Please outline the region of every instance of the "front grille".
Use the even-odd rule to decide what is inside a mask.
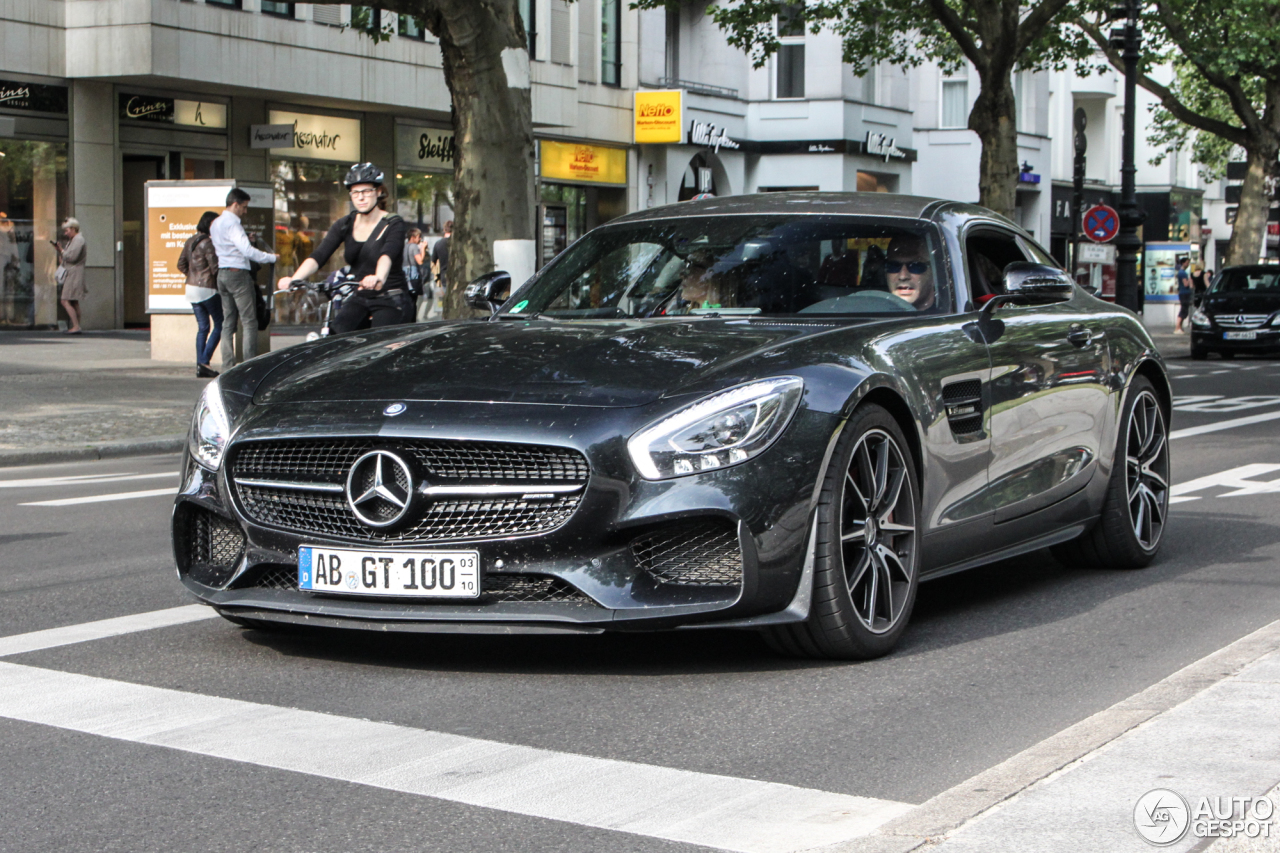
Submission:
[[[523,603],[547,602],[594,605],[594,601],[566,581],[550,576],[518,574],[486,574],[482,580],[482,591],[480,602],[500,602]],[[296,567],[268,565],[242,587],[250,588],[284,590],[298,590],[298,572]],[[419,599],[424,604],[470,603],[472,599]]]
[[[544,533],[562,525],[572,514],[581,500],[582,488],[566,494],[540,491],[539,487],[585,486],[588,476],[587,460],[575,450],[544,446],[466,441],[339,439],[247,443],[237,448],[230,463],[231,479],[244,512],[254,521],[277,528],[359,542],[409,544]],[[434,488],[489,486],[511,487],[516,493],[495,495],[438,495],[428,498],[417,514],[393,529],[371,529],[354,516],[343,491],[352,464],[375,447],[398,452]]]
[[[217,587],[226,583],[238,565],[244,552],[245,540],[243,532],[237,523],[201,507],[188,505],[179,510],[182,514],[180,524],[184,534],[180,546],[186,553],[186,570],[191,577],[204,585]]]
[[[1270,314],[1220,314],[1214,318],[1219,326],[1226,328],[1259,328],[1270,318]]]
[[[742,583],[742,559],[735,527],[727,521],[702,520],[677,524],[647,533],[632,541],[631,548],[637,562],[659,584],[691,586],[736,586]]]

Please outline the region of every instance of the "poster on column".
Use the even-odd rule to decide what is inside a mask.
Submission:
[[[232,180],[147,181],[145,189],[146,214],[145,223],[147,313],[190,313],[191,308],[185,297],[186,277],[177,266],[186,240],[196,233],[196,226],[206,210],[219,214],[224,210],[228,190],[238,183]],[[245,231],[269,252],[275,241],[272,227],[273,193],[268,186],[247,186],[240,184],[251,196],[250,208],[244,220]]]

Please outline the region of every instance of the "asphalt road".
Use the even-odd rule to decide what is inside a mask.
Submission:
[[[397,725],[507,744],[911,804],[922,802],[1280,617],[1280,485],[1247,488],[1207,478],[1253,464],[1245,485],[1280,479],[1280,420],[1264,420],[1174,439],[1174,484],[1183,484],[1157,564],[1137,572],[1098,571],[1059,564],[1045,551],[925,584],[901,648],[885,659],[856,665],[798,662],[772,655],[754,635],[730,632],[570,637],[421,637],[338,632],[264,633],[210,619],[8,656],[4,663]],[[438,851],[634,851],[696,849],[693,845],[409,793],[1,718],[0,851],[157,850]],[[61,505],[28,504],[177,487],[175,459],[147,458],[0,470],[0,637],[189,604],[173,573],[167,522],[172,499],[165,494]],[[1280,359],[1194,362],[1174,357],[1175,431],[1280,412]],[[98,480],[20,483],[86,475]],[[295,732],[300,750],[308,747],[306,728]]]

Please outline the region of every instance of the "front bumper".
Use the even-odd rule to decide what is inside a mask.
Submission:
[[[1192,347],[1220,352],[1224,351],[1261,354],[1275,352],[1280,352],[1280,328],[1268,327],[1244,330],[1225,329],[1215,326],[1207,328],[1192,327],[1191,334]],[[1226,332],[1251,331],[1257,336],[1252,340],[1229,340],[1224,337]]]
[[[808,545],[814,486],[836,418],[802,408],[780,440],[762,455],[738,466],[661,482],[644,481],[633,473],[624,446],[632,425],[618,423],[618,410],[529,407],[537,425],[472,404],[417,403],[390,427],[385,418],[345,411],[333,403],[309,408],[306,417],[261,406],[247,415],[227,454],[233,463],[237,447],[256,441],[319,436],[372,439],[392,450],[415,436],[515,442],[534,434],[539,444],[574,448],[588,459],[590,475],[574,513],[555,529],[531,535],[459,538],[408,545],[364,542],[282,528],[253,519],[228,475],[228,464],[215,475],[184,456],[183,485],[174,507],[173,536],[179,579],[197,598],[233,618],[379,630],[459,632],[543,632],[664,629],[692,625],[788,621],[782,614],[796,596]],[[303,544],[390,550],[466,549],[479,551],[483,592],[479,600],[370,599],[303,592],[296,589],[298,549]],[[697,566],[710,561],[723,568],[732,553],[741,567],[736,583],[706,583]],[[628,409],[629,417],[642,422],[651,415]],[[379,413],[384,403],[363,407]]]

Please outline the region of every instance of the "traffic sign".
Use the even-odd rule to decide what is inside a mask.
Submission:
[[[1098,204],[1087,209],[1083,215],[1083,230],[1086,237],[1093,242],[1106,243],[1114,239],[1118,233],[1120,224],[1117,210],[1107,205]]]

